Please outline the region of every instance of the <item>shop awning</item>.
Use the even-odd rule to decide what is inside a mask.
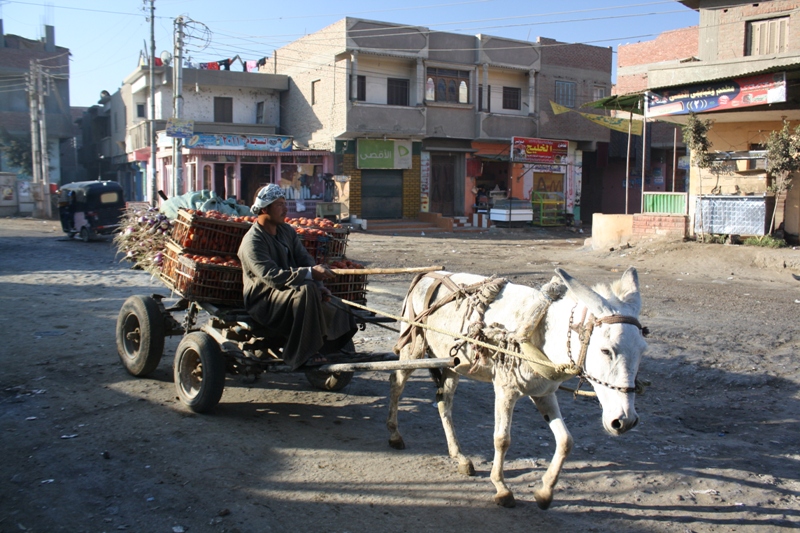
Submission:
[[[580,107],[589,107],[599,109],[605,109],[622,111],[642,115],[644,114],[644,91],[639,92],[620,95],[613,95],[591,102],[585,103]]]
[[[196,149],[185,149],[184,152],[193,155],[215,155],[238,156],[321,156],[330,155],[331,152],[323,151],[312,151],[308,150],[304,151],[287,151],[279,152],[255,150],[235,150],[195,148]]]

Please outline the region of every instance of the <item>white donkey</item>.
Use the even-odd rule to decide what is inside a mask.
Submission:
[[[543,486],[534,493],[538,507],[548,509],[560,471],[574,443],[563,421],[556,396],[558,386],[572,375],[557,372],[555,377],[546,367],[506,353],[489,353],[441,332],[453,332],[485,339],[487,330],[508,332],[505,345],[515,347],[520,354],[543,353],[552,364],[567,368],[592,384],[603,409],[602,422],[607,433],[617,436],[634,427],[639,421],[633,404],[639,363],[647,345],[642,336],[647,332],[638,322],[641,300],[636,270],[630,267],[616,283],[590,288],[558,268],[552,282],[539,290],[516,284],[495,285],[499,290],[494,298],[485,299],[483,310],[468,304],[476,302],[462,290],[469,285],[473,289],[494,280],[470,274],[437,273],[415,280],[404,301],[404,319],[426,323],[432,330],[404,325],[396,348],[401,360],[422,358],[427,354],[437,358],[456,356],[461,362],[453,369],[445,369],[439,376],[438,407],[448,444],[449,455],[458,461],[459,473],[474,475],[473,463],[462,452],[453,428],[452,403],[460,375],[493,383],[495,394],[494,459],[490,478],[496,488],[495,503],[507,507],[515,506],[514,496],[504,480],[503,461],[511,442],[510,431],[514,405],[523,396],[529,396],[554,433],[556,448],[552,461],[543,478]],[[398,404],[407,379],[414,370],[397,370],[391,377],[390,407],[387,422],[391,446],[397,449],[406,448],[397,423]],[[458,298],[451,297],[454,290],[461,293]],[[449,301],[438,308],[436,302]]]

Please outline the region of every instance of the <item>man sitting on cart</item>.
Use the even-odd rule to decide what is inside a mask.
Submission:
[[[330,303],[331,293],[321,282],[336,276],[326,265],[316,265],[292,227],[285,222],[287,208],[284,193],[277,184],[270,184],[259,190],[251,210],[257,219],[243,239],[238,252],[243,271],[244,302],[249,315],[258,323],[286,339],[282,356],[285,363],[294,370],[307,363],[323,364],[326,360],[320,353],[331,353],[341,349],[357,331],[353,317],[343,309]]]

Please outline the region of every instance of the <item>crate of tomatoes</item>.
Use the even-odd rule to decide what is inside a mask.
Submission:
[[[192,209],[180,209],[175,220],[171,240],[185,251],[207,255],[235,255],[244,236],[250,228],[256,217],[250,216],[233,216],[214,211],[205,212]]]
[[[367,274],[347,274],[345,275],[338,275],[334,278],[323,282],[324,286],[330,290],[333,295],[339,298],[355,302],[366,306],[367,298]],[[363,265],[353,261],[343,259],[330,262],[328,266],[333,269],[364,269]]]
[[[310,249],[309,251],[318,263],[329,262],[335,260],[339,260],[345,257],[347,242],[350,229],[332,221],[321,217],[311,218],[300,217],[287,219],[286,222],[293,226],[302,239],[304,235],[313,235],[319,237],[327,237],[324,239],[312,239],[312,241],[320,241],[324,242],[324,246],[318,247],[310,243],[314,249],[314,254]],[[319,248],[324,248],[321,254]]]
[[[321,264],[326,262],[327,254],[329,240],[328,235],[323,231],[317,228],[311,227],[293,226],[303,245],[314,260],[316,264]]]
[[[170,241],[163,256],[160,275],[163,282],[172,290],[184,298],[196,301],[235,306],[243,306],[243,289],[241,264],[235,255],[213,255],[195,254],[184,250]]]

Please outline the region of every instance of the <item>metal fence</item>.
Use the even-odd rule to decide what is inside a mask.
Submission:
[[[644,192],[644,213],[672,214],[679,215],[683,215],[687,213],[687,193],[653,192]]]

